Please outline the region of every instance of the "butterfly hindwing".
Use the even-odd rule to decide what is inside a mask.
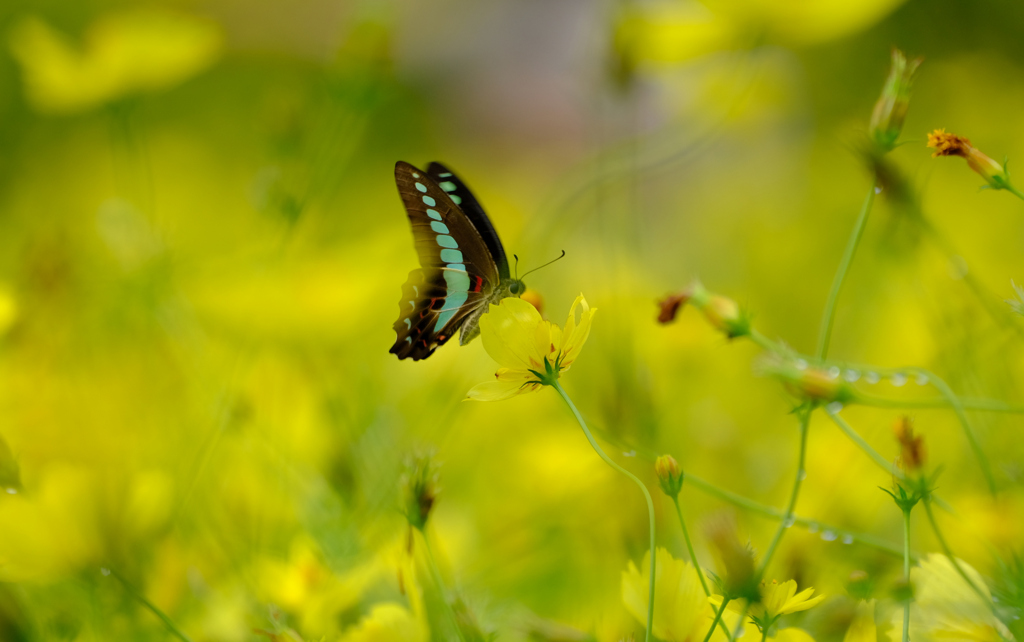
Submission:
[[[390,351],[400,358],[423,359],[448,340],[468,318],[478,316],[483,310],[490,296],[501,282],[501,274],[488,245],[474,223],[437,182],[422,171],[404,162],[398,162],[395,169],[396,183],[411,224],[421,269],[412,271],[404,287],[399,319],[393,324],[398,338]]]

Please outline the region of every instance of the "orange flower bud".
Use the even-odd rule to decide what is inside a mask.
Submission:
[[[948,133],[943,129],[938,129],[928,134],[927,146],[935,149],[932,157],[949,156],[958,156],[966,159],[970,168],[981,176],[993,189],[1005,189],[1009,184],[1009,177],[1004,167],[973,146],[967,138]]]
[[[742,310],[735,301],[727,297],[707,291],[699,282],[695,282],[689,289],[690,295],[693,305],[702,311],[709,322],[716,328],[724,333],[729,339],[750,335],[750,316]]]
[[[518,297],[533,305],[536,310],[543,315],[543,298],[536,290],[528,289]]]
[[[659,479],[659,483],[664,493],[670,497],[676,497],[681,490],[683,483],[684,477],[677,461],[670,455],[666,454],[658,457],[655,463],[655,469]]]
[[[926,452],[922,436],[915,436],[911,418],[907,416],[900,417],[893,427],[893,431],[901,447],[899,462],[906,473],[917,473],[924,467],[926,459]]]

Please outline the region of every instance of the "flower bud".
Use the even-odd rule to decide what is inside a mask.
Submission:
[[[742,310],[735,301],[724,296],[712,293],[706,290],[700,282],[695,282],[689,289],[690,299],[695,307],[701,310],[709,322],[716,328],[724,333],[729,339],[749,335],[751,330],[750,315]]]
[[[657,321],[662,324],[666,324],[676,319],[679,309],[690,299],[690,292],[687,290],[676,294],[672,294],[657,302],[660,309]]]
[[[438,476],[430,454],[423,454],[412,457],[407,461],[406,470],[401,479],[403,511],[410,525],[421,531],[425,526],[435,502],[438,491]]]
[[[673,498],[677,497],[683,487],[684,476],[677,461],[670,455],[666,454],[658,457],[655,463],[655,468],[661,488],[666,495]]]
[[[761,367],[763,373],[778,378],[790,393],[799,398],[827,403],[838,402],[844,404],[854,400],[856,396],[854,389],[839,376],[838,370],[828,370],[776,358],[766,361]]]
[[[894,433],[901,447],[899,463],[906,473],[913,474],[920,472],[925,465],[926,457],[926,452],[922,436],[914,436],[911,417],[904,416],[899,418],[893,427]]]
[[[528,289],[518,297],[531,304],[537,311],[543,315],[543,298],[536,290]]]
[[[741,545],[738,540],[734,521],[729,515],[719,515],[707,524],[706,533],[709,540],[722,562],[725,572],[720,578],[720,588],[724,596],[733,599],[746,599],[752,602],[760,601],[759,581],[755,569],[753,552],[750,547]]]
[[[913,77],[923,59],[918,58],[908,62],[903,52],[894,48],[892,52],[892,61],[889,74],[883,87],[882,93],[874,107],[869,128],[871,138],[881,152],[885,153],[893,149],[901,132],[909,105],[910,93]]]
[[[927,146],[935,149],[932,157],[949,156],[957,156],[965,158],[970,168],[981,176],[992,189],[1006,189],[1010,184],[1009,175],[1006,168],[973,146],[969,139],[945,132],[944,129],[938,129],[928,134]]]

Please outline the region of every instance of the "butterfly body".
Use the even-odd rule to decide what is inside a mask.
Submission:
[[[460,331],[460,345],[465,345],[479,334],[479,320],[491,304],[509,296],[517,296],[526,289],[521,281],[510,276],[507,258],[496,231],[476,199],[460,179],[440,163],[431,163],[426,172],[404,162],[397,162],[395,170],[396,183],[410,222],[421,267],[412,271],[403,287],[399,318],[393,325],[397,338],[390,351],[400,358],[425,359]]]

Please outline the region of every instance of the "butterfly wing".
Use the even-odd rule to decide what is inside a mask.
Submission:
[[[467,215],[439,185],[424,172],[407,163],[398,162],[395,169],[396,183],[410,222],[421,268],[412,272],[404,286],[399,319],[393,324],[398,338],[390,351],[401,359],[410,358],[417,360],[429,357],[435,349],[449,340],[466,320],[481,313],[490,295],[501,282],[501,274],[484,238]]]
[[[498,269],[502,281],[510,278],[509,264],[503,246],[493,225],[477,200],[464,182],[452,171],[440,163],[432,161],[426,170],[428,174],[451,199],[467,216],[481,235]]]

